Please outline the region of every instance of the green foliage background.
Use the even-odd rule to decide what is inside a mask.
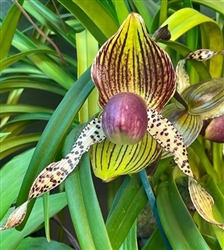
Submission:
[[[99,109],[97,105],[97,93],[93,91],[94,86],[90,76],[90,65],[100,45],[116,32],[119,26],[131,11],[140,13],[145,21],[150,35],[159,27],[168,24],[172,35],[171,41],[160,44],[170,55],[174,65],[191,51],[201,48],[207,48],[217,51],[223,50],[224,3],[222,1],[192,0],[183,1],[111,0],[93,0],[89,1],[77,0],[55,0],[60,15],[60,19],[51,1],[19,1],[24,9],[35,21],[39,28],[53,39],[60,38],[64,44],[69,44],[76,53],[77,57],[71,57],[69,53],[63,54],[66,64],[62,62],[48,41],[30,26],[22,30],[18,30],[18,23],[22,13],[14,3],[6,16],[1,22],[0,35],[0,70],[1,84],[0,91],[2,96],[7,93],[7,100],[1,104],[1,159],[5,159],[15,153],[16,157],[8,161],[0,170],[0,218],[3,224],[14,202],[19,205],[26,201],[30,186],[38,173],[51,162],[68,152],[76,137],[77,131],[70,132],[80,123],[86,122]],[[70,175],[56,194],[47,194],[30,205],[26,223],[16,229],[0,232],[0,249],[22,249],[25,244],[36,244],[34,238],[24,238],[45,225],[46,236],[49,240],[49,218],[58,213],[68,204],[70,215],[81,249],[137,249],[137,216],[148,202],[138,174],[131,177],[127,176],[123,182],[116,181],[109,185],[108,199],[110,208],[106,222],[104,221],[94,187],[88,155],[86,154],[83,158],[79,168]],[[173,168],[171,158],[160,161],[155,174],[149,178],[154,185],[159,216],[164,230],[172,249],[224,249],[224,234],[218,227],[207,223],[195,213],[190,214],[180,193],[179,186],[185,187],[185,180],[179,170]],[[224,205],[224,163],[222,151],[223,144],[211,143],[199,137],[189,149],[191,165],[202,183],[212,194],[220,209]],[[193,84],[205,79],[224,77],[223,56],[217,56],[205,63],[195,62],[187,65],[191,83]],[[63,99],[55,110],[40,106],[19,103],[22,93],[30,88],[43,90],[61,95]],[[146,241],[143,249],[166,249],[170,246],[163,244],[158,227]],[[20,133],[39,120],[49,121],[43,132],[33,133]],[[40,239],[43,245],[48,248],[69,249],[70,247],[58,242],[47,243],[46,239]],[[213,159],[212,163],[204,152],[208,145]],[[211,12],[212,18],[203,13],[204,7]],[[33,147],[37,147],[27,150],[27,146]]]

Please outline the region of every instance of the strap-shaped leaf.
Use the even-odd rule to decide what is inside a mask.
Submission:
[[[88,151],[91,145],[95,143],[100,142],[105,139],[105,136],[102,129],[101,122],[101,118],[95,118],[84,128],[77,140],[73,146],[71,152],[67,155],[61,160],[57,162],[52,163],[45,168],[37,177],[34,181],[30,189],[28,200],[11,213],[5,225],[1,230],[14,227],[19,225],[23,220],[25,216],[28,204],[31,199],[36,198],[40,196],[54,188],[63,182],[66,178],[74,169],[78,164],[83,154]]]
[[[139,143],[132,145],[121,145],[115,144],[111,142],[107,139],[100,143],[93,145],[90,150],[90,157],[94,173],[98,177],[105,181],[110,181],[115,178],[121,175],[130,174],[138,172],[146,167],[151,163],[156,160],[160,153],[161,149],[158,143],[147,133]]]
[[[189,176],[193,177],[193,173],[192,172],[189,164],[187,151],[183,138],[179,133],[178,131],[169,120],[165,118],[155,110],[148,109],[148,129],[147,129],[150,135],[167,151],[174,154],[174,160],[175,162],[183,173]]]
[[[149,107],[160,110],[169,100],[173,95],[176,87],[175,78],[175,73],[170,59],[167,53],[154,42],[149,36],[146,29],[145,24],[141,16],[135,13],[131,13],[121,26],[117,33],[113,36],[103,45],[98,53],[92,66],[92,78],[99,92],[99,104],[104,107],[110,98],[120,92],[132,92],[141,96],[146,102]]]

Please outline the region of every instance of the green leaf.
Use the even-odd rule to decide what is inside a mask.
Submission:
[[[21,122],[13,123],[9,125],[7,124],[9,123],[7,123],[1,127],[5,129],[2,129],[2,131],[10,131],[10,133],[7,137],[7,139],[14,137],[18,135],[32,123],[33,122],[27,121],[23,121],[25,122]],[[6,138],[6,136],[2,141],[4,140],[5,142]]]
[[[65,186],[68,202],[68,204],[74,227],[79,240],[80,245],[82,249],[113,249],[110,242],[103,219],[95,191],[91,175],[89,159],[88,155],[84,155],[80,164],[80,168],[69,176],[65,182]],[[85,235],[85,237],[82,236]]]
[[[147,202],[147,197],[146,199],[145,193],[138,175],[133,175],[131,178],[127,176],[125,181],[121,187],[114,200],[114,204],[113,204],[106,224],[109,237],[111,241],[112,247],[114,250],[119,249],[130,230],[137,216],[143,208]]]
[[[44,223],[45,233],[46,239],[49,243],[51,239],[50,238],[50,221],[49,206],[49,202],[50,192],[46,193],[43,197],[43,202],[44,218]]]
[[[8,126],[12,124],[12,125],[17,123],[24,122],[28,122],[32,121],[43,120],[48,121],[50,119],[51,115],[52,114],[44,113],[40,113],[36,112],[38,113],[30,113],[22,114],[18,115],[11,120],[7,122],[3,127],[2,125],[2,129],[4,129],[8,127]]]
[[[73,2],[79,6],[91,19],[97,26],[105,36],[105,37],[109,38],[112,34],[116,32],[117,28],[118,28],[117,23],[107,10],[100,2],[101,1],[93,0],[91,2],[91,6],[88,2],[79,0],[73,0]],[[108,27],[108,23],[110,24]],[[94,11],[91,10],[95,9],[94,10]],[[99,14],[100,12],[100,16]]]
[[[18,198],[17,205],[21,205],[27,198],[29,190],[34,180],[38,173],[46,167],[49,163],[53,161],[59,149],[59,145],[61,145],[69,131],[78,111],[93,88],[93,84],[90,80],[90,70],[88,69],[79,79],[72,87],[67,93],[53,114],[44,131],[39,141],[27,172]],[[33,201],[31,201],[29,205],[32,207]],[[29,210],[27,214],[29,214]],[[57,133],[54,132],[57,131]]]
[[[73,2],[65,0],[59,0],[59,2],[73,14],[92,34],[100,44],[103,44],[106,40],[108,38],[114,34],[117,30],[118,29],[118,25],[117,23],[107,10],[105,9],[101,3],[96,0],[92,0],[90,5],[88,1],[86,1],[74,0]],[[108,27],[108,23],[110,24]]]
[[[133,0],[133,2],[138,11],[138,12],[143,18],[149,31],[151,31],[151,27],[152,19],[155,13],[156,9],[156,4],[154,2],[150,1],[150,2],[142,0]]]
[[[122,245],[119,249],[120,250],[127,250],[131,249],[134,250],[138,250],[137,239],[137,221],[135,221],[129,232]]]
[[[57,15],[39,1],[25,1],[23,6],[25,10],[29,13],[37,20],[43,25],[47,27],[56,34],[61,37],[62,37],[64,42],[66,41],[71,44],[74,48],[76,43],[74,34],[75,30],[73,29],[68,25],[64,21],[64,27],[63,27],[58,15]]]
[[[69,176],[65,181],[65,187],[68,203],[68,205],[74,228],[78,237],[81,248],[86,249],[111,249],[111,245],[110,242],[102,215],[93,182],[88,154],[84,154],[80,162],[79,168],[69,175]],[[72,146],[77,139],[85,125],[80,126],[72,130],[68,137],[66,139],[64,149],[64,155],[70,152]],[[97,228],[94,226],[97,225]],[[85,237],[82,236],[85,234]]]
[[[44,220],[43,207],[43,203],[42,198],[39,198],[36,203],[34,207],[33,211],[26,225],[22,231],[18,231],[14,228],[8,230],[2,231],[0,231],[0,239],[1,237],[0,245],[0,249],[16,249],[22,239],[33,232],[42,224]],[[66,193],[58,193],[60,194],[55,194],[50,196],[50,210],[49,212],[51,217],[57,213],[67,205],[67,200],[65,194]]]
[[[189,159],[190,165],[196,165],[198,170],[200,170],[200,172],[204,172],[204,171],[211,177],[212,177],[215,182],[219,179],[218,174],[214,169],[205,151],[205,149],[201,143],[200,142],[198,137],[191,145],[190,148],[192,148],[194,151],[197,157],[198,159],[199,157],[199,162],[196,163],[193,157],[192,158],[190,157]]]
[[[21,76],[20,75],[12,79],[8,80],[6,79],[1,81],[1,86],[0,93],[3,92],[10,91],[16,89],[24,88],[39,89],[51,92],[51,93],[55,93],[64,96],[66,92],[66,90],[54,84],[54,81],[52,81],[49,79],[44,79],[43,77],[39,77],[25,76],[27,77]]]
[[[7,156],[21,149],[27,148],[28,146],[32,146],[37,143],[40,137],[40,133],[34,133],[30,134],[20,135],[19,136],[8,138],[10,139],[5,139],[1,146],[1,154],[0,159],[2,159]]]
[[[52,240],[49,242],[43,237],[31,238],[33,237],[27,237],[22,240],[16,249],[16,250],[33,249],[33,250],[36,249],[47,250],[51,249],[58,250],[69,250],[74,249],[65,244],[57,241]]]
[[[193,3],[196,3],[207,7],[214,10],[215,11],[221,14],[222,15],[223,15],[224,3],[223,1],[218,1],[202,0],[192,0]]]
[[[223,48],[223,42],[222,33],[220,28],[217,22],[195,10],[190,8],[185,8],[177,11],[166,20],[163,24],[164,25],[168,24],[169,29],[172,35],[171,40],[175,40],[189,30],[196,26],[201,24],[207,27],[207,32],[206,36],[209,40],[209,49],[216,51],[221,51]],[[210,59],[209,71],[213,78],[221,77],[223,59],[221,56]]]
[[[0,106],[1,112],[0,117],[3,117],[7,115],[14,115],[18,113],[36,113],[34,112],[43,113],[47,113],[51,114],[53,111],[51,109],[43,107],[35,106],[31,105],[19,104],[1,104]]]
[[[154,191],[151,186],[149,180],[149,179],[145,170],[143,170],[139,173],[144,189],[148,199],[148,201],[152,210],[154,216],[159,229],[163,240],[167,249],[168,250],[170,249],[171,250],[171,247],[167,238],[165,234],[162,226],[161,223],[158,213],[158,211],[156,207],[156,201],[154,193]]]
[[[160,233],[159,229],[157,228],[150,237],[148,241],[146,243],[142,249],[143,250],[155,249],[166,250],[166,248]]]
[[[0,71],[4,71],[3,70],[26,56],[27,56],[35,54],[46,54],[53,55],[58,57],[57,53],[55,51],[48,49],[43,49],[37,48],[39,49],[32,49],[28,51],[26,51],[16,54],[12,56],[10,56],[0,61]]]
[[[174,177],[167,180],[169,181],[164,181],[158,186],[157,191],[157,207],[163,228],[173,249],[210,249],[201,235],[193,220],[184,203],[181,198],[176,186]]]
[[[2,24],[1,28],[0,29],[0,49],[1,47],[0,60],[1,60],[7,57],[9,51],[11,47],[11,43],[16,29],[17,27],[21,12],[15,4],[13,4]],[[21,1],[17,1],[21,4],[23,3],[23,0],[19,0]]]
[[[77,76],[80,77],[83,73],[92,63],[98,51],[98,43],[96,40],[89,31],[85,30],[84,31],[77,34],[76,33],[77,61]],[[82,122],[86,122],[93,116],[97,113],[99,112],[99,107],[95,104],[98,103],[98,93],[95,87],[94,89],[91,93],[79,112],[79,120],[82,124]]]
[[[0,188],[1,186],[0,199],[1,201],[5,201],[1,204],[0,215],[0,219],[2,219],[5,214],[17,196],[24,177],[26,171],[28,167],[29,163],[35,149],[31,149],[17,156],[12,159],[6,164],[0,168],[0,177],[1,183]],[[8,188],[9,182],[10,184],[10,188]]]
[[[69,89],[72,85],[74,81],[74,77],[70,71],[68,71],[68,67],[66,67],[60,60],[60,63],[59,63],[48,56],[44,55],[33,54],[28,56],[28,57],[33,63],[35,65],[46,75],[57,82],[62,86],[67,89]],[[45,48],[43,45],[41,46],[39,42],[34,39],[31,40],[22,33],[17,30],[14,37],[13,42],[12,41],[13,46],[22,52],[25,52],[29,50],[36,49],[44,47]]]
[[[114,1],[114,4],[116,11],[119,23],[119,25],[121,25],[125,19],[126,19],[129,14],[128,3],[126,1],[122,0],[123,1]]]
[[[0,138],[3,137],[7,136],[11,134],[11,132],[0,132]]]
[[[159,21],[159,26],[161,26],[161,25],[163,26],[162,24],[167,18],[168,2],[169,1],[165,0],[161,2],[160,10]]]

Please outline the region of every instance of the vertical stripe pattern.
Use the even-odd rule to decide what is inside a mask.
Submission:
[[[90,149],[90,157],[94,173],[98,177],[105,181],[110,181],[118,176],[122,175],[135,173],[146,167],[151,163],[155,161],[161,151],[159,144],[158,144],[147,132],[142,141],[137,144],[133,145],[120,145],[114,144],[107,139],[100,143],[94,144]]]
[[[162,115],[168,119],[174,126],[183,137],[185,145],[187,147],[196,139],[199,134],[201,130],[203,125],[203,121],[201,117],[198,115],[194,115],[190,114],[187,110],[177,107],[175,103],[174,103],[167,105],[163,110]]]
[[[120,92],[132,92],[137,94],[144,98],[148,107],[159,110],[167,103],[174,93],[176,85],[175,72],[168,54],[153,41],[148,34],[143,20],[139,14],[131,13],[121,26],[117,33],[108,40],[100,49],[93,63],[91,72],[93,81],[98,89],[99,93],[99,104],[103,109],[110,98]]]

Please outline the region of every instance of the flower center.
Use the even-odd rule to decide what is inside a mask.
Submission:
[[[123,92],[117,94],[110,99],[106,105],[102,117],[102,127],[105,134],[108,139],[112,142],[116,144],[131,144],[129,145],[135,144],[141,141],[146,132],[148,123],[147,116],[147,107],[145,101],[141,97],[136,94],[128,92]]]

